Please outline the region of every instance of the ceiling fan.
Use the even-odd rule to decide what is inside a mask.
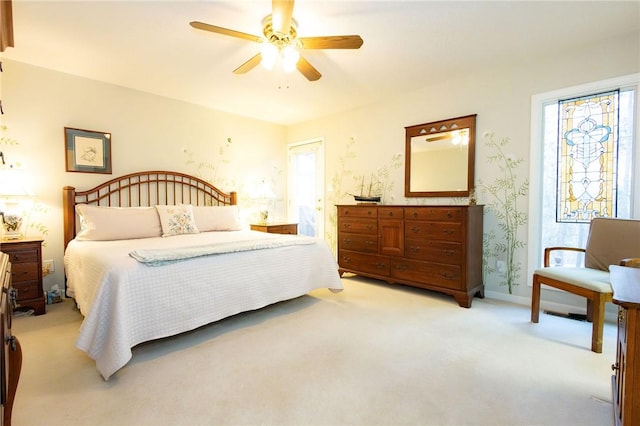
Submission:
[[[194,28],[239,38],[262,44],[261,52],[252,57],[232,72],[236,74],[243,74],[249,71],[262,62],[268,69],[280,56],[284,68],[288,71],[296,68],[310,81],[315,81],[321,78],[321,73],[299,54],[299,49],[359,49],[363,43],[362,38],[358,35],[322,36],[297,38],[297,24],[293,17],[294,0],[272,0],[272,13],[264,18],[262,22],[264,37],[254,35],[192,20],[189,24]]]

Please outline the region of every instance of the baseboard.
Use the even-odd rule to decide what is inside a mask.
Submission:
[[[541,300],[541,312],[547,310],[563,314],[578,314],[582,315],[586,314],[586,304],[582,307]],[[531,299],[527,297],[518,296],[497,292],[485,290],[485,297],[493,299],[505,301],[516,304],[531,307]],[[617,323],[617,310],[613,304],[606,304],[605,313],[605,321],[615,323]]]

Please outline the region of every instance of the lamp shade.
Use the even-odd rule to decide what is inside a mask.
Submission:
[[[0,197],[5,198],[15,198],[30,197],[33,195],[27,184],[27,178],[21,169],[10,168],[0,169]]]

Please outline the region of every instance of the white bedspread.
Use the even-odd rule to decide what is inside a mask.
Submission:
[[[132,358],[132,348],[139,343],[181,333],[241,312],[257,309],[280,301],[298,297],[318,288],[328,288],[335,291],[343,290],[336,262],[326,243],[320,239],[312,244],[288,245],[282,247],[244,251],[193,258],[160,266],[148,266],[137,261],[128,254],[135,250],[164,249],[230,242],[248,237],[267,240],[275,235],[253,231],[226,231],[133,240],[103,241],[71,241],[65,253],[64,261],[69,294],[74,297],[85,318],[81,326],[76,345],[94,359],[98,370],[106,380]]]

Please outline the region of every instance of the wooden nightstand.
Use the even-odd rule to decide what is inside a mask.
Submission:
[[[285,223],[281,223],[279,224],[275,223],[273,224],[251,224],[250,229],[252,230],[269,233],[288,234],[298,234],[298,223],[291,224]]]
[[[0,251],[9,255],[9,260],[12,266],[12,285],[17,291],[17,303],[20,308],[30,308],[34,310],[36,315],[46,314],[44,292],[43,288],[42,265],[42,255],[41,246],[44,239],[34,238],[25,238],[17,240],[2,240],[0,243]]]

